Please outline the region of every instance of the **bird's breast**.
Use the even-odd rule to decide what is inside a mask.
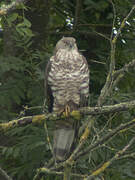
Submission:
[[[80,93],[81,89],[84,89],[86,85],[87,87],[87,92],[88,90],[88,86],[89,74],[87,70],[87,66],[84,62],[80,54],[77,52],[72,51],[68,53],[62,50],[57,52],[56,56],[53,56],[51,60],[51,69],[49,73],[48,80],[48,82],[51,88],[53,94],[54,100],[54,106],[58,106],[56,105],[59,104],[64,105],[66,102],[71,101],[79,105],[80,99]]]

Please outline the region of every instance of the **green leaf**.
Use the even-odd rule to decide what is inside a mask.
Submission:
[[[13,155],[14,158],[17,158],[20,154],[20,149],[18,148],[14,148]]]
[[[31,26],[31,22],[27,19],[24,17],[24,22],[23,22],[25,26],[30,28]]]
[[[7,19],[7,21],[10,27],[11,27],[12,23],[13,22],[17,19],[18,15],[18,13],[14,13],[10,15],[9,15]]]
[[[45,144],[45,141],[42,141],[35,143],[30,146],[30,150],[32,150],[40,146],[45,146],[46,142]]]
[[[85,0],[84,3],[86,5],[92,5],[90,4],[95,5],[97,4],[95,3],[91,0]]]
[[[32,31],[30,29],[26,28],[21,28],[22,31],[28,36],[32,37],[33,35]]]

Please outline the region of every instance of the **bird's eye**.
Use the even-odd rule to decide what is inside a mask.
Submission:
[[[65,41],[63,41],[65,46],[66,45],[69,44]]]

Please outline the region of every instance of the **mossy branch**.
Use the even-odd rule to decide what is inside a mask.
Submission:
[[[86,154],[89,153],[94,150],[102,147],[109,141],[119,133],[120,133],[123,131],[129,130],[135,126],[135,119],[134,119],[130,121],[130,122],[122,124],[114,129],[110,131],[103,137],[102,137],[94,143],[89,146],[84,150],[81,150],[77,155],[77,148],[70,157],[65,161],[55,165],[49,169],[45,167],[38,169],[36,177],[37,175],[38,177],[40,173],[55,174],[60,175],[64,175],[64,172],[57,172],[57,170],[61,168],[66,166],[67,165],[73,165],[77,159]],[[123,157],[124,159],[125,154],[124,154],[127,150],[133,143],[135,140],[135,138],[133,138],[124,148],[116,153],[115,156],[106,162],[99,168],[98,169],[93,171],[90,176],[86,175],[78,175],[79,178],[79,176],[85,178],[83,179],[92,178],[98,175],[111,165],[114,160],[117,160]],[[72,174],[71,172],[71,176],[76,176],[77,178],[76,174]],[[34,180],[36,180],[35,178]]]
[[[91,180],[101,173],[102,172],[111,165],[114,161],[119,159],[123,155],[126,150],[127,152],[127,148],[128,150],[130,146],[131,148],[131,146],[135,141],[135,137],[133,137],[129,142],[123,149],[118,151],[111,159],[101,165],[100,168],[97,169],[90,173],[92,174],[90,175],[86,178],[83,179],[86,180]]]
[[[135,119],[132,120],[127,123],[122,124],[109,132],[104,136],[91,145],[86,148],[77,154],[77,155],[74,160],[79,159],[77,158],[86,154],[91,151],[96,150],[94,149],[101,147],[102,145],[103,147],[105,143],[108,142],[108,141],[119,133],[123,131],[125,131],[129,129],[134,127],[135,125]]]
[[[64,172],[58,171],[57,170],[62,167],[62,168],[68,166],[66,165],[70,165],[72,166],[77,159],[91,151],[93,151],[96,149],[101,147],[115,136],[122,131],[126,130],[135,126],[135,119],[127,123],[123,124],[122,124],[106,134],[104,137],[102,137],[89,146],[83,150],[82,147],[86,140],[90,132],[90,130],[91,126],[95,119],[96,115],[110,113],[118,112],[122,111],[126,111],[130,109],[135,107],[135,100],[131,101],[118,104],[108,106],[96,107],[84,107],[79,109],[78,112],[83,115],[89,115],[90,120],[89,121],[85,130],[80,139],[80,141],[77,147],[68,159],[64,162],[58,164],[50,168],[49,169],[44,167],[39,169],[38,169],[37,173],[34,178],[34,180],[36,180],[38,177],[40,173],[44,173],[60,175],[64,176]],[[96,34],[101,36],[111,41],[110,65],[109,72],[104,86],[101,91],[101,93],[98,100],[98,105],[101,106],[104,102],[106,98],[112,90],[112,89],[119,81],[121,77],[123,77],[124,73],[128,71],[131,67],[135,66],[135,60],[124,66],[122,69],[115,71],[115,53],[116,43],[119,36],[122,30],[125,26],[125,23],[132,13],[135,8],[135,5],[134,5],[127,16],[124,18],[119,29],[117,33],[113,38],[113,34],[111,34],[111,38],[109,38],[101,34],[96,32],[96,33]],[[15,127],[24,126],[28,124],[42,123],[46,120],[51,119],[51,120],[55,120],[58,118],[56,114],[52,113],[53,114],[45,114],[33,116],[24,117],[16,120],[13,120],[7,123],[1,123],[0,126],[0,131],[6,131],[10,129]],[[102,163],[101,167],[96,170],[92,172],[90,176],[86,175],[69,173],[73,176],[78,177],[86,179],[90,179],[98,175],[111,165],[113,161],[119,159],[133,143],[135,139],[134,137],[123,149],[119,151],[109,160],[103,164]],[[14,2],[13,2],[8,6],[6,8],[2,7],[0,10],[0,14],[2,15],[6,14],[11,10],[15,8],[17,4],[25,1],[23,0],[18,0]],[[95,32],[93,32],[77,31],[81,34],[86,34],[86,33],[90,34]],[[78,19],[77,21],[78,16],[78,12],[76,12],[76,26],[77,26]],[[73,112],[71,115],[76,117],[76,113]],[[114,17],[113,26],[115,23],[115,19]],[[68,32],[68,34],[72,34],[72,30],[71,32]],[[115,10],[114,5],[113,8]],[[62,33],[63,36],[63,32],[59,32]]]
[[[24,126],[28,124],[40,124],[44,122],[46,118],[47,119],[55,119],[55,120],[57,119],[57,115],[53,113],[54,114],[48,114],[44,115],[46,114],[31,116],[23,117],[19,119],[8,121],[10,122],[4,123],[0,123],[0,131],[4,131],[4,132],[15,127],[19,127]]]
[[[73,162],[79,158],[79,157],[84,155],[98,148],[101,148],[106,143],[119,133],[123,131],[125,131],[129,129],[134,127],[135,125],[135,119],[132,120],[127,123],[122,124],[109,132],[104,136],[99,139],[100,140],[94,141],[96,142],[92,144],[83,150],[82,150],[73,156],[73,155],[70,156],[68,160],[67,160],[63,163],[61,163],[55,167],[56,169],[59,168],[67,163],[72,162]]]
[[[74,111],[70,114],[76,119],[80,118],[78,117],[79,111],[81,115],[94,115],[94,116],[102,114],[107,114],[117,112],[125,111],[129,110],[133,108],[135,108],[135,100],[131,101],[125,102],[118,104],[105,106],[99,107],[85,107],[81,108],[77,111]],[[56,120],[60,118],[54,113],[50,113],[48,114],[44,114],[32,116],[23,117],[19,119],[8,121],[10,122],[4,123],[0,123],[0,131],[6,131],[10,129],[15,127],[24,126],[28,124],[39,124],[44,123],[45,120]]]

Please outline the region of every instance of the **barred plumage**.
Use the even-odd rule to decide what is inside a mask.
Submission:
[[[46,90],[46,95],[50,102],[49,109],[57,113],[64,112],[67,105],[70,109],[70,111],[77,109],[79,106],[83,106],[88,97],[89,93],[89,72],[88,65],[86,60],[79,52],[75,42],[75,39],[71,37],[63,37],[56,45],[54,56],[51,57],[46,69],[46,79],[45,83],[46,87],[45,92]],[[61,123],[63,124],[56,125],[57,128],[54,133],[54,152],[56,160],[60,160],[61,161],[65,159],[69,153],[74,140],[75,133],[75,129],[73,129],[73,125],[72,121],[69,120],[69,124],[64,126],[65,122]]]

